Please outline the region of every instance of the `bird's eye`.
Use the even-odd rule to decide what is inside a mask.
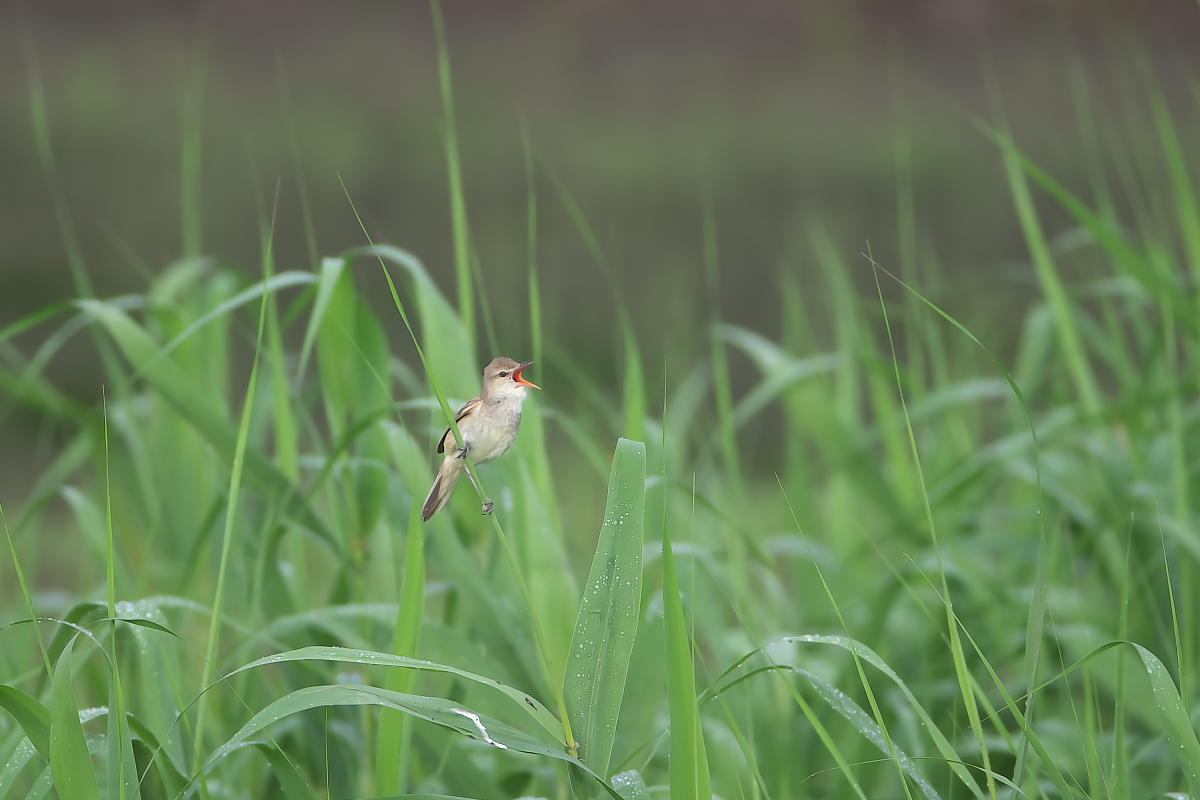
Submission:
[[[501,371],[499,374],[500,377],[506,377],[508,374],[508,372],[506,371]]]

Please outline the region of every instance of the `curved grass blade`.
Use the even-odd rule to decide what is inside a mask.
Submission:
[[[0,800],[9,800],[10,796],[15,797],[14,790],[25,769],[32,763],[36,763],[40,765],[45,774],[49,775],[49,765],[38,758],[38,752],[23,736],[15,739],[10,737],[2,751],[3,759],[0,763]]]
[[[562,744],[562,725],[547,708],[529,695],[501,682],[459,668],[430,661],[385,653],[326,646],[311,646],[264,657],[243,665],[223,676],[222,681],[242,672],[265,665],[301,661],[329,661],[411,669],[451,674],[463,679],[489,687],[505,696],[524,711],[553,737],[557,743]]]
[[[586,586],[581,600],[566,666],[564,694],[582,759],[601,775],[608,772],[640,612],[646,463],[646,448],[643,443],[619,438],[612,463],[604,521]]]
[[[163,786],[172,798],[185,788],[187,781],[183,768],[173,760],[170,748],[164,745],[147,725],[132,714],[127,714],[127,722],[134,740],[148,748],[146,766],[139,777],[139,786],[143,785],[152,765],[158,766],[158,774]]]
[[[947,738],[933,720],[924,707],[900,677],[876,652],[858,640],[842,635],[827,635],[808,634],[783,636],[781,640],[789,643],[826,644],[842,648],[876,668],[896,684],[932,739],[940,754],[963,783],[977,797],[983,797],[982,792],[969,772],[960,762],[960,758]]]
[[[643,778],[637,770],[627,770],[613,776],[610,780],[611,785],[624,800],[650,800],[650,795]]]
[[[49,741],[51,718],[49,710],[34,697],[14,687],[0,684],[0,707],[12,715],[25,733],[33,747],[45,758],[50,759]]]
[[[212,754],[197,775],[193,776],[193,785],[250,737],[286,716],[316,708],[371,705],[394,709],[447,728],[501,750],[509,750],[552,758],[578,767],[594,778],[613,798],[621,799],[611,786],[587,766],[561,749],[512,726],[473,711],[447,699],[402,693],[365,685],[332,684],[299,689],[269,704],[255,715],[236,733]]]
[[[1164,730],[1170,740],[1178,746],[1180,762],[1187,777],[1191,796],[1200,798],[1200,742],[1178,690],[1165,666],[1152,652],[1137,643],[1131,644],[1145,668],[1162,721]]]
[[[290,271],[277,274],[266,281],[258,282],[209,310],[192,322],[165,345],[160,352],[160,357],[166,357],[206,325],[223,315],[229,314],[238,308],[260,298],[265,294],[269,294],[288,287],[310,285],[318,281],[310,272]],[[146,365],[139,365],[143,370]]]
[[[865,738],[887,756],[896,760],[901,768],[913,781],[928,800],[940,800],[940,796],[931,784],[917,768],[912,759],[896,746],[894,742],[889,743],[885,733],[878,723],[847,695],[825,680],[806,670],[793,666],[790,671],[804,679],[829,706],[833,710],[845,719]]]

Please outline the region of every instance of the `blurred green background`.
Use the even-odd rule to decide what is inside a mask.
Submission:
[[[1101,119],[1122,119],[1119,135],[1138,147],[1137,131],[1122,114],[1140,95],[1130,52],[1147,61],[1167,96],[1190,93],[1179,67],[1200,61],[1194,3],[860,2],[842,3],[512,3],[450,2],[446,9],[471,229],[494,307],[521,309],[525,247],[525,186],[521,139],[523,124],[537,157],[562,180],[584,209],[622,279],[651,364],[659,363],[673,333],[705,318],[699,283],[701,196],[710,190],[719,226],[723,312],[729,321],[772,333],[779,327],[772,283],[781,265],[808,282],[813,273],[809,228],[819,222],[851,258],[869,243],[883,263],[898,263],[896,224],[901,147],[918,217],[920,255],[948,266],[934,296],[963,298],[977,327],[1003,331],[1032,283],[1028,270],[1008,267],[1027,258],[995,148],[971,126],[967,113],[994,118],[1002,106],[1023,148],[1072,188],[1086,189],[1088,174],[1070,82],[1086,73]],[[377,240],[398,243],[422,257],[445,292],[453,293],[452,253],[434,44],[428,6],[419,2],[289,3],[119,3],[49,2],[8,8],[0,25],[0,175],[0,325],[74,293],[45,175],[36,161],[28,97],[30,43],[42,68],[61,193],[73,214],[89,272],[100,296],[138,290],[149,273],[184,254],[180,175],[184,133],[196,119],[202,132],[199,251],[234,265],[256,264],[259,241],[254,197],[281,183],[277,247],[281,268],[309,265],[287,115],[311,198],[318,249],[324,254],[363,242],[336,177],[340,172]],[[556,201],[544,202],[541,242],[548,325],[570,318],[580,359],[604,359],[613,322],[603,279]],[[94,400],[99,372],[85,345],[53,366],[71,389]],[[518,312],[497,320],[514,352],[521,348],[522,321]],[[1195,114],[1176,120],[1189,148],[1197,141]],[[1060,211],[1046,210],[1050,231]]]

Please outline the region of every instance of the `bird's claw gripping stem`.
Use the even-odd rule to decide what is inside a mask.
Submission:
[[[494,506],[494,502],[490,500],[486,500],[482,505],[482,515],[489,515],[493,512]]]

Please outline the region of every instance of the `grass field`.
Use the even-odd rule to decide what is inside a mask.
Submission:
[[[1090,156],[1090,186],[1064,186],[994,119],[978,122],[1007,180],[980,190],[1009,195],[1025,241],[1035,302],[1014,314],[1003,342],[975,333],[988,298],[943,298],[937,290],[953,268],[921,257],[922,224],[896,143],[896,245],[847,249],[816,219],[802,231],[803,258],[823,276],[815,285],[783,261],[761,296],[783,327],[760,331],[723,322],[720,287],[731,271],[715,197],[697,197],[698,280],[706,289],[705,327],[669,333],[638,329],[628,286],[568,185],[526,148],[528,228],[511,232],[528,253],[523,307],[492,305],[473,240],[456,144],[449,59],[439,50],[456,286],[436,286],[416,254],[375,241],[373,230],[331,254],[312,249],[312,269],[282,269],[274,262],[276,187],[256,180],[263,257],[256,278],[197,254],[148,272],[138,294],[96,298],[62,193],[55,207],[75,280],[74,295],[0,329],[0,413],[5,424],[36,424],[52,457],[26,496],[2,497],[6,557],[0,579],[0,798],[518,798],[1102,798],[1199,797],[1200,542],[1194,498],[1199,440],[1194,351],[1200,332],[1200,195],[1180,114],[1143,70],[1125,130],[1113,131],[1091,117],[1087,78],[1074,80],[1079,126],[1068,132]],[[496,354],[535,360],[533,393],[516,449],[477,473],[497,508],[488,518],[465,481],[448,509],[423,526],[419,509],[433,476],[433,446],[457,404],[477,393],[481,365]],[[569,220],[608,284],[612,337],[583,346],[540,288],[539,233],[547,208]],[[46,375],[64,346],[85,339],[105,373],[102,404],[83,405]],[[40,159],[54,188],[53,127],[36,74],[29,87]],[[645,336],[674,343],[661,363],[642,345]],[[183,141],[184,187],[201,160]],[[196,233],[198,208],[184,203],[183,231]],[[605,354],[596,370],[576,353]]]

